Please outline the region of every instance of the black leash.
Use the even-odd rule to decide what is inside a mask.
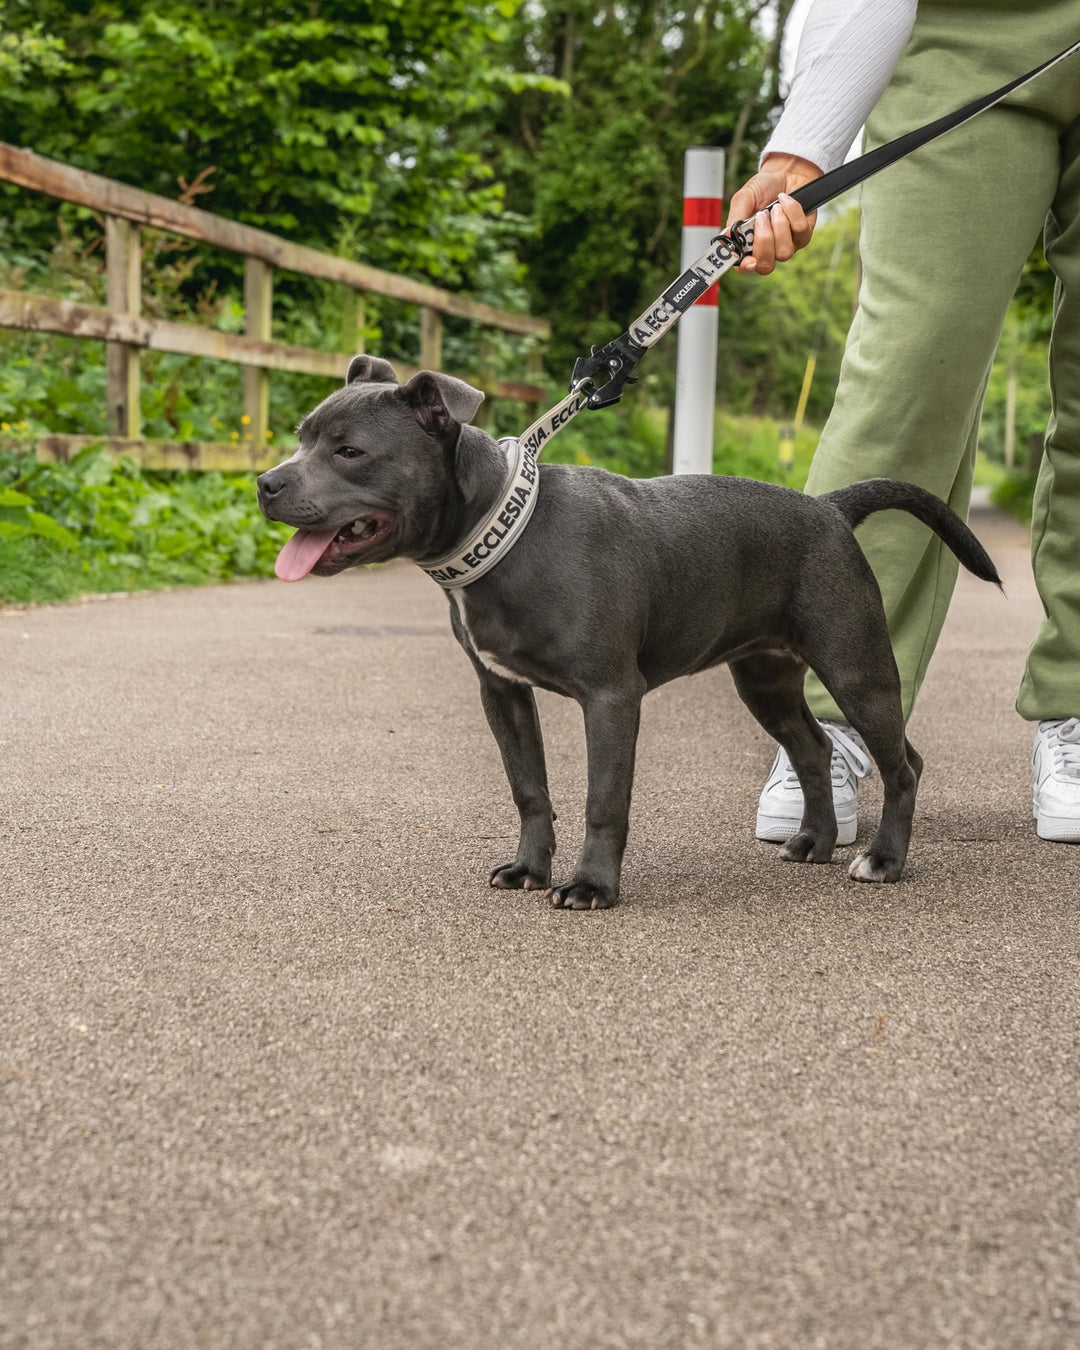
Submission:
[[[710,249],[685,270],[623,334],[575,361],[569,395],[521,435],[533,452],[538,454],[544,442],[582,410],[606,407],[618,402],[627,383],[633,382],[633,371],[648,349],[723,275],[753,250],[753,223],[749,220],[735,222],[713,239]],[[966,123],[1080,49],[1080,40],[1018,78],[943,117],[899,137],[828,172],[790,194],[808,214],[931,141]]]

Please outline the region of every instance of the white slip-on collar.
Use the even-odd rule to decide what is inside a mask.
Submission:
[[[506,484],[489,513],[456,550],[437,559],[419,564],[424,572],[445,589],[454,590],[469,584],[490,570],[505,556],[521,536],[535,506],[539,487],[539,474],[534,451],[526,446],[525,439],[503,438],[499,443],[507,457],[510,473]]]

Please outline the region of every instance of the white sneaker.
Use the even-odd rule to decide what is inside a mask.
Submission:
[[[1045,840],[1080,843],[1080,718],[1040,721],[1032,752],[1033,786],[1033,815],[1036,820],[1038,837]]]
[[[854,842],[857,830],[857,782],[872,773],[872,764],[861,736],[847,723],[821,721],[820,725],[832,741],[831,775],[833,796],[838,828],[837,845],[848,845]],[[779,746],[771,771],[759,799],[755,836],[769,842],[783,842],[795,835],[800,828],[804,805],[802,789],[788,754]]]

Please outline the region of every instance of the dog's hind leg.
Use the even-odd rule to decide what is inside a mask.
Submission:
[[[878,687],[867,689],[838,685],[829,689],[849,722],[861,736],[880,773],[883,786],[883,808],[878,830],[869,846],[853,859],[848,872],[853,879],[868,882],[896,882],[901,876],[910,844],[918,783],[922,769],[922,760],[904,735],[898,685],[895,695]]]
[[[494,868],[489,879],[491,886],[503,889],[546,890],[550,884],[551,863],[555,848],[554,815],[549,793],[541,729],[532,688],[497,676],[474,659],[480,680],[482,705],[489,725],[498,745],[520,821],[520,834],[516,858]]]
[[[588,786],[586,804],[586,832],[582,850],[572,876],[565,882],[552,888],[550,897],[554,907],[579,910],[602,909],[614,905],[618,898],[622,859],[626,845],[641,701],[645,691],[645,682],[636,671],[617,687],[591,691],[580,699],[585,721],[588,768]]]
[[[869,752],[877,764],[883,784],[883,808],[878,830],[869,846],[854,858],[848,871],[854,880],[877,883],[898,881],[903,871],[911,839],[917,789],[923,766],[922,758],[902,733],[898,738],[892,728],[891,714],[883,723],[877,716],[871,699],[869,712],[866,705],[846,702],[843,693],[835,696],[851,723],[860,733]],[[900,716],[900,705],[897,697],[896,716]]]
[[[770,651],[754,653],[732,660],[729,665],[740,698],[764,728],[786,750],[802,786],[804,805],[799,831],[780,848],[782,859],[803,862],[829,862],[836,844],[837,828],[830,773],[831,743],[810,711],[802,694],[806,665],[792,653]]]
[[[818,631],[807,658],[847,719],[862,738],[879,771],[883,786],[883,810],[878,830],[869,847],[855,857],[848,871],[854,880],[873,882],[896,882],[901,876],[910,843],[917,788],[923,761],[905,737],[900,683],[883,610],[874,588],[862,601],[850,593],[845,600],[844,622]],[[852,660],[852,633],[858,637],[858,660]]]

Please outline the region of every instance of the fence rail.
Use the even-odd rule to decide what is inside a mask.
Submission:
[[[0,180],[98,211],[106,218],[106,306],[77,303],[26,292],[0,289],[0,326],[106,342],[107,348],[108,437],[55,435],[38,438],[37,452],[40,458],[65,459],[84,445],[98,442],[154,468],[263,468],[280,454],[268,445],[269,376],[271,371],[288,371],[340,379],[350,357],[363,349],[364,297],[369,293],[419,306],[420,368],[442,369],[442,322],[444,314],[534,341],[523,363],[528,379],[518,382],[493,379],[472,371],[465,376],[491,396],[537,405],[545,393],[534,381],[539,368],[538,347],[551,333],[545,320],[511,312],[404,277],[294,243],[257,228],[41,156],[0,141]],[[152,440],[141,436],[140,397],[140,353],[145,349],[237,363],[244,367],[244,409],[248,434],[243,444]],[[141,228],[154,228],[244,256],[244,335],[141,315]],[[329,352],[271,340],[274,269],[288,271],[339,284],[352,294],[357,342],[349,352]],[[394,361],[401,376],[408,379],[417,368]]]

